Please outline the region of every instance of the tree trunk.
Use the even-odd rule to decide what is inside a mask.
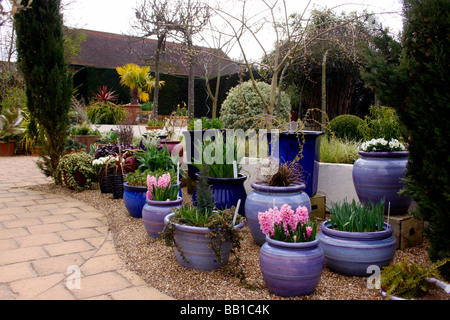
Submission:
[[[154,89],[153,108],[153,116],[155,120],[158,115],[159,101],[159,96],[160,74],[160,59],[165,39],[165,35],[163,35],[158,37],[158,41],[156,53],[155,58],[155,85]]]
[[[194,69],[194,54],[193,49],[192,38],[190,32],[189,33],[187,38],[188,40],[187,46],[189,58],[189,67],[188,88],[188,114],[189,120],[195,119],[194,118],[194,110],[195,96],[194,98],[195,90]]]
[[[327,97],[326,78],[326,74],[327,60],[328,50],[327,50],[324,55],[323,59],[322,70],[322,122],[321,122],[323,129],[326,125],[326,110],[327,112],[326,105]]]

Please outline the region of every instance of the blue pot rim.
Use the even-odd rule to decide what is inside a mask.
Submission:
[[[321,226],[321,231],[326,235],[333,237],[349,239],[356,240],[377,240],[389,238],[393,233],[393,228],[390,224],[384,223],[384,230],[375,232],[354,232],[335,230],[330,228],[331,222],[329,221],[324,221]]]
[[[266,235],[266,241],[269,245],[273,246],[280,247],[287,249],[297,250],[304,249],[309,249],[317,247],[319,244],[319,240],[316,236],[316,238],[314,241],[297,243],[287,242],[276,240],[273,239]]]
[[[251,187],[255,190],[260,192],[269,193],[298,193],[303,192],[306,188],[306,184],[303,183],[299,184],[292,184],[289,186],[267,186],[267,184],[262,182],[254,182],[256,183],[252,183]]]
[[[239,173],[237,178],[224,178],[212,177],[208,177],[208,181],[211,182],[224,183],[222,182],[229,183],[234,183],[239,184],[244,183],[247,178],[247,177],[245,174]],[[198,172],[195,174],[197,177],[197,179],[200,175],[200,172]]]
[[[174,223],[173,224],[178,230],[191,233],[198,234],[207,234],[211,231],[209,228],[203,227],[199,227]],[[172,218],[175,214],[176,213],[169,213],[164,219],[164,224],[168,224]],[[242,222],[234,226],[235,229],[239,229],[243,228],[244,224],[244,220]]]
[[[124,182],[124,189],[126,190],[138,192],[147,192],[147,187],[145,186],[132,186],[130,185],[126,182]]]
[[[380,152],[370,152],[360,151],[358,152],[362,157],[373,158],[404,158],[409,156],[409,151],[400,151]]]
[[[182,204],[183,200],[181,197],[180,198],[179,196],[177,200],[169,201],[162,201],[148,200],[150,199],[146,198],[146,203],[149,205],[160,206],[164,206],[173,207],[178,206]]]

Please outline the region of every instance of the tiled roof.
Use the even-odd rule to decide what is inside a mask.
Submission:
[[[139,65],[148,65],[154,71],[154,58],[156,51],[157,41],[152,39],[143,39],[129,36],[103,32],[87,30],[79,30],[86,34],[86,41],[81,43],[81,53],[76,57],[71,58],[70,64],[73,66],[85,66],[115,69],[116,67],[125,65],[129,63],[135,63]],[[221,75],[231,74],[239,72],[239,66],[236,64],[227,60],[228,58],[222,51],[203,47],[196,47],[198,53],[194,70],[195,77],[201,77],[205,76],[204,65],[209,69],[208,74],[212,77],[217,76],[217,65],[218,57],[226,57],[222,64],[222,70]],[[160,73],[181,76],[188,76],[188,57],[184,45],[178,43],[166,42],[166,51],[161,57]]]

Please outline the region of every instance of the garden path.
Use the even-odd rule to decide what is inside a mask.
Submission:
[[[0,300],[82,300],[86,299],[103,300],[167,300],[172,298],[149,286],[135,274],[127,270],[115,250],[111,234],[108,230],[105,217],[94,208],[84,203],[65,196],[30,190],[25,187],[51,182],[36,166],[36,157],[22,156],[0,157]]]

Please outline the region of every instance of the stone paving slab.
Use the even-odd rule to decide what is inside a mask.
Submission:
[[[62,196],[26,189],[27,186],[50,183],[50,179],[45,177],[36,166],[37,157],[21,156],[0,158],[0,300],[7,300],[117,300],[172,300],[172,298],[149,286],[133,272],[127,270],[115,250],[112,237],[108,230],[105,217],[86,203]]]

